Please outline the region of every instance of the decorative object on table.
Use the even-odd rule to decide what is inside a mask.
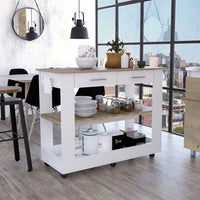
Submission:
[[[78,50],[78,57],[96,57],[96,51],[95,47],[88,45],[79,45]]]
[[[124,135],[118,135],[116,136],[112,136],[112,150],[120,149],[124,147]]]
[[[89,128],[87,131],[83,131],[82,134],[82,151],[84,155],[89,155],[96,154],[98,150],[98,135],[97,131],[92,129],[93,128]]]
[[[129,60],[129,68],[134,69],[135,67],[133,64],[133,59],[132,56]]]
[[[129,66],[129,57],[126,53],[125,51],[121,57],[121,68],[128,68]]]
[[[146,64],[146,62],[144,61],[138,61],[138,68],[144,68]]]
[[[16,35],[20,38],[24,40],[31,41],[36,39],[40,37],[43,32],[44,28],[44,21],[37,2],[34,0],[34,1],[36,5],[37,9],[29,7],[25,7],[18,10],[17,9],[18,6],[20,2],[20,0],[19,0],[16,6],[16,8],[14,14],[12,18],[12,27]]]
[[[75,114],[80,117],[90,117],[94,115],[94,113],[95,115],[97,111],[96,107],[97,109],[97,102],[94,100],[88,100],[78,99],[80,100],[76,100],[75,105]]]
[[[94,68],[92,67],[96,66],[96,64],[98,60],[98,58],[96,56],[96,51],[94,47],[93,46],[85,45],[80,45],[78,49],[78,56],[76,59],[75,57],[77,65],[81,68],[85,69]]]
[[[141,100],[135,100],[134,103],[134,109],[138,111],[141,111],[143,108],[143,101]]]
[[[75,27],[73,27],[71,31],[71,35],[70,38],[73,39],[86,39],[90,38],[88,36],[88,32],[86,27],[84,27],[85,22],[84,13],[80,11],[80,0],[78,0],[78,12],[75,12],[74,14],[74,18],[73,16],[72,21],[74,21]],[[82,15],[82,20],[80,16],[80,15]],[[77,15],[78,13],[78,17],[77,19]]]
[[[123,41],[122,41],[118,38],[114,39],[116,40],[112,40],[112,41],[107,43],[107,46],[111,46],[112,47],[108,49],[108,52],[111,51],[109,52],[113,52],[115,53],[106,53],[107,55],[107,60],[105,66],[105,67],[110,68],[121,68],[121,57],[125,51],[125,49]],[[125,53],[129,56],[127,57],[130,57],[130,53]]]
[[[98,153],[107,152],[112,150],[112,135],[106,132],[99,134],[98,137]]]

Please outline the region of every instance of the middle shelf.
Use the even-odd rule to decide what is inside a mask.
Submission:
[[[102,112],[98,111],[94,116],[86,118],[75,116],[75,122],[76,126],[87,125],[89,125],[101,123],[105,123],[110,122],[123,120],[130,119],[136,116],[141,115],[152,113],[152,107],[144,106],[143,105],[143,109],[140,111],[135,111],[129,112],[121,111],[120,114],[115,114],[104,112]],[[58,125],[61,126],[61,112],[52,112],[54,113],[41,114],[41,117]]]

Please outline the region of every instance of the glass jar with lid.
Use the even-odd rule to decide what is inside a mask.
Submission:
[[[99,111],[105,112],[106,110],[107,102],[107,98],[103,96],[104,97],[99,98]]]
[[[113,98],[112,105],[111,113],[112,112],[114,114],[119,114],[120,112],[120,102],[118,98]]]
[[[113,99],[114,98],[108,97],[107,100],[106,109],[108,113],[110,113],[113,107],[112,103]]]
[[[143,101],[141,100],[135,100],[134,103],[134,109],[138,111],[141,111],[143,108]]]
[[[102,95],[96,95],[95,98],[97,102],[97,109],[99,109],[99,105],[100,101],[105,97]]]
[[[131,112],[132,110],[132,101],[133,100],[129,99],[127,100],[126,100],[123,106],[123,110],[126,112]]]

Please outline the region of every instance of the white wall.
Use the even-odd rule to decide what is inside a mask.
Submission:
[[[10,68],[18,67],[27,69],[28,73],[35,73],[35,68],[56,67],[76,67],[75,58],[77,55],[77,49],[79,44],[89,44],[95,46],[95,0],[81,0],[81,9],[85,14],[86,27],[88,28],[90,40],[70,40],[70,32],[72,27],[74,26],[72,20],[74,13],[77,9],[78,0],[37,0],[40,9],[44,19],[45,25],[43,33],[39,39],[32,41],[25,41],[17,37],[12,29],[11,22],[15,9],[18,0],[0,0],[1,9],[0,16],[0,20],[1,24],[0,29],[0,75],[5,75],[9,73]],[[18,8],[27,6],[36,8],[33,0],[21,0]],[[0,85],[5,84],[5,80],[0,77]]]

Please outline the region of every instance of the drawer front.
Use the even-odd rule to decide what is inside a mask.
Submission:
[[[137,71],[129,72],[131,71],[123,72],[118,72],[118,83],[119,85],[128,84],[144,83],[148,83],[153,81],[153,71],[149,71],[151,70],[147,71]]]
[[[75,74],[75,86],[76,88],[81,87],[105,86],[113,85],[117,85],[117,72],[105,72],[107,73],[101,72],[97,72],[99,73],[85,73]]]

